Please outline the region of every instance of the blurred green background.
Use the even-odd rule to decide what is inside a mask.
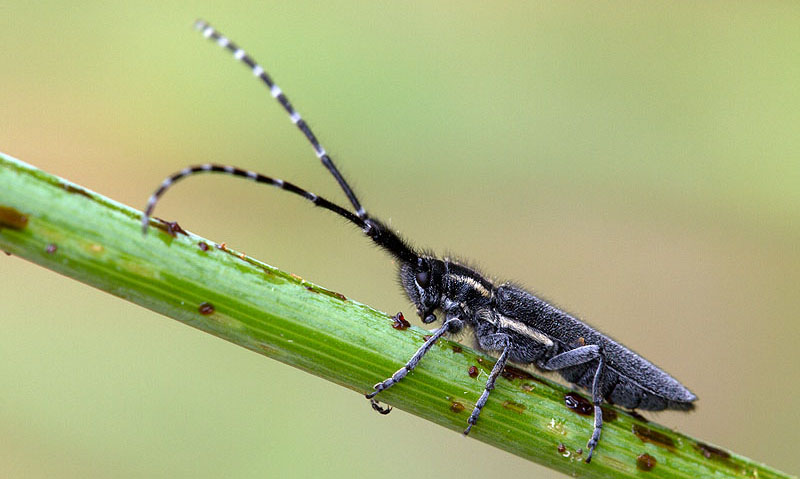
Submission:
[[[342,195],[283,112],[245,69],[190,29],[195,17],[204,17],[249,51],[267,68],[322,139],[371,212],[386,219],[421,246],[465,256],[498,278],[517,280],[616,337],[685,382],[700,398],[696,412],[647,414],[649,418],[790,472],[800,470],[797,404],[800,283],[800,88],[800,5],[796,2],[596,3],[330,2],[10,2],[0,3],[0,150],[140,209],[162,177],[189,163],[212,161],[235,164],[292,181],[338,200]],[[382,418],[358,395],[12,257],[0,258],[0,477],[365,477],[557,475],[399,411]],[[222,177],[202,177],[177,187],[160,205],[156,215],[177,220],[186,228],[388,312],[414,313],[396,285],[391,261],[343,222],[283,193]]]

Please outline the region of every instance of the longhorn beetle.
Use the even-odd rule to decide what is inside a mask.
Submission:
[[[212,164],[190,166],[168,177],[150,197],[142,219],[142,227],[146,234],[150,216],[159,198],[177,181],[196,174],[210,172],[227,174],[271,185],[303,197],[319,207],[341,216],[359,228],[373,241],[398,261],[400,282],[423,322],[428,324],[436,321],[436,310],[444,314],[444,320],[406,364],[390,377],[374,386],[374,390],[366,395],[375,410],[385,414],[390,410],[379,405],[374,398],[379,393],[391,387],[412,371],[440,337],[469,327],[474,330],[479,348],[500,353],[469,419],[464,434],[468,434],[477,421],[497,378],[508,361],[534,365],[544,371],[557,371],[569,382],[590,390],[594,407],[594,428],[587,445],[589,463],[600,438],[602,423],[601,403],[605,400],[631,409],[658,410],[670,409],[691,410],[697,397],[675,379],[642,357],[574,317],[517,286],[510,283],[495,284],[476,270],[447,258],[441,259],[415,249],[379,220],[369,215],[310,128],[265,70],[240,48],[205,22],[199,19],[194,26],[205,36],[231,52],[236,60],[243,62],[268,89],[310,143],[319,159],[336,180],[353,207],[352,211],[291,183],[237,167]]]

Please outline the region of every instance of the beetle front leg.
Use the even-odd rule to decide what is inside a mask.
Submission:
[[[433,333],[408,361],[405,365],[398,370],[391,376],[382,382],[375,384],[373,392],[366,394],[366,398],[372,400],[378,393],[391,387],[405,377],[408,373],[414,369],[422,358],[430,349],[442,335],[450,331],[451,327],[456,326],[462,322],[458,319],[449,319],[439,328],[433,332]],[[374,399],[372,402],[373,409],[386,415],[385,409],[381,407],[377,408]]]

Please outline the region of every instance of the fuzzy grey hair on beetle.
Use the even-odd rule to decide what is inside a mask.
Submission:
[[[212,164],[190,166],[168,177],[150,197],[142,219],[143,232],[147,230],[149,219],[160,197],[177,181],[201,173],[213,172],[236,176],[271,185],[303,197],[317,206],[341,216],[359,228],[373,241],[398,261],[401,285],[424,323],[435,323],[437,310],[444,315],[443,321],[405,365],[366,394],[374,409],[384,414],[390,412],[374,399],[378,393],[391,387],[413,370],[438,339],[445,334],[458,332],[466,327],[473,329],[480,349],[501,353],[463,430],[465,435],[475,426],[497,378],[508,361],[532,365],[544,371],[556,371],[568,381],[590,391],[594,408],[594,428],[587,445],[588,451],[586,462],[590,462],[600,438],[603,421],[601,405],[604,400],[626,408],[658,411],[666,409],[691,410],[697,397],[674,378],[634,352],[576,318],[519,287],[509,283],[496,284],[474,269],[447,258],[442,259],[416,250],[379,220],[369,215],[310,128],[265,70],[240,48],[204,21],[196,21],[196,28],[247,66],[255,77],[264,83],[311,145],[320,161],[336,180],[352,206],[352,211],[288,182],[231,166]]]

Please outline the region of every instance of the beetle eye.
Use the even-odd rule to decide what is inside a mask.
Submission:
[[[427,288],[429,286],[430,282],[430,273],[427,271],[421,271],[416,274],[416,281],[419,285],[419,286],[423,288]]]

